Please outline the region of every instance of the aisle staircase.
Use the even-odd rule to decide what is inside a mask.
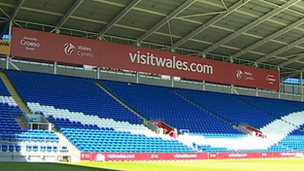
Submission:
[[[22,111],[22,112],[26,113],[30,113],[30,112],[28,108],[14,87],[5,73],[1,72],[0,73],[0,77],[7,88],[11,95]]]
[[[69,154],[60,154],[63,156],[68,155],[66,156],[70,156],[70,161],[73,162],[78,162],[80,161],[80,157],[81,153],[78,148],[75,147],[64,135],[57,131],[55,131],[55,133],[59,138],[59,142],[60,146],[66,146],[68,150],[69,151],[65,152]]]

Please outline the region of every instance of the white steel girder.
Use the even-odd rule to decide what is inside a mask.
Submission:
[[[81,4],[84,0],[77,0],[71,7],[67,12],[57,24],[55,30],[50,31],[52,32],[55,31],[59,31],[60,29],[66,22],[75,11]]]
[[[197,28],[191,32],[175,43],[173,44],[172,48],[175,48],[183,44],[187,41],[189,40],[201,32],[205,30],[215,23],[222,19],[223,18],[230,14],[244,5],[250,1],[251,0],[247,0],[243,1],[239,1],[231,6],[232,7],[229,7],[227,12],[226,13],[222,13],[217,15],[208,21]]]
[[[99,38],[99,37],[103,35],[108,31],[122,18],[140,2],[142,0],[134,0],[132,1],[118,14],[104,27],[100,30],[97,37]]]
[[[147,38],[157,30],[169,21],[175,17],[189,7],[197,1],[198,0],[188,0],[174,10],[164,18],[143,34],[138,38],[138,42],[141,42]]]
[[[291,6],[301,1],[302,0],[291,0],[285,3],[281,6],[264,15],[261,17],[250,23],[238,30],[221,40],[217,42],[213,45],[204,50],[203,53],[208,53],[216,49],[227,42],[231,41],[232,40],[241,34],[252,28],[257,25],[263,22],[264,22],[270,18],[285,10]]]
[[[15,22],[14,21],[17,15],[25,1],[26,0],[19,0],[14,10],[14,11],[10,17],[9,15],[9,21]],[[10,23],[8,22],[5,26],[1,33],[2,35],[8,28]]]
[[[304,58],[304,53],[300,53],[302,54],[299,54],[292,58],[286,61],[281,63],[277,66],[282,67],[283,67],[287,65],[297,61],[303,58]]]

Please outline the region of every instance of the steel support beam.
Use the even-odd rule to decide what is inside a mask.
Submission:
[[[304,22],[304,18],[301,19],[291,24],[276,32],[257,42],[236,53],[231,56],[234,58],[236,58],[242,55],[247,53],[252,50],[264,44],[281,35],[303,24]]]
[[[58,23],[57,22],[56,29],[52,31],[55,31],[60,30],[60,29],[66,22],[75,11],[81,4],[84,0],[77,0],[71,7],[68,11]]]
[[[251,0],[247,0],[243,1],[239,1],[234,4],[230,7],[228,8],[227,12],[219,14],[214,17],[208,21],[191,32],[175,43],[172,47],[175,48],[183,44],[192,38],[208,28],[212,25],[220,20],[230,14],[244,5],[250,1]]]
[[[289,64],[297,61],[303,58],[304,58],[304,54],[298,54],[300,55],[296,55],[296,57],[290,59],[278,65],[279,67],[283,67]]]
[[[134,0],[132,1],[117,15],[104,27],[103,27],[100,32],[99,30],[98,37],[98,38],[103,35],[108,31],[120,20],[139,3],[142,0]]]
[[[0,23],[1,25],[1,23],[5,23],[9,21],[9,19],[3,19],[5,20],[1,20]]]
[[[286,51],[299,45],[303,43],[304,41],[304,37],[302,37],[302,38],[294,42],[279,49],[261,58],[256,61],[258,63],[264,62],[265,61],[273,57]]]
[[[284,77],[287,78],[293,77],[299,74],[299,72],[304,72],[304,68],[303,68],[299,70],[294,72],[295,73],[290,74]]]
[[[147,38],[161,27],[169,21],[175,17],[189,7],[197,1],[198,0],[188,0],[184,2],[184,3],[174,10],[164,18],[160,21],[157,23],[151,28],[139,37],[138,41],[141,42]]]
[[[21,8],[25,1],[26,0],[19,0],[18,4],[17,4],[15,9],[14,10],[13,14],[11,15],[10,20],[13,21],[16,17]]]
[[[14,21],[17,15],[25,1],[26,0],[19,0],[14,10],[13,14],[9,17],[9,21],[15,22]],[[1,33],[1,36],[9,27],[10,23],[7,23]]]
[[[290,0],[281,6],[264,15],[261,17],[250,23],[238,30],[211,46],[207,48],[204,52],[204,53],[208,53],[216,49],[222,45],[232,40],[241,34],[252,28],[257,25],[265,21],[283,11],[293,5],[301,1],[302,0]]]

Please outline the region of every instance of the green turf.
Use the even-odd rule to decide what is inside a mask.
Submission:
[[[252,160],[223,160],[217,161],[213,160],[203,161],[196,161],[166,162],[109,162],[103,163],[91,162],[69,163],[58,164],[44,163],[12,163],[6,162],[0,163],[0,171],[112,171],[116,170],[123,171],[297,171],[304,170],[304,158],[298,158],[296,159],[274,159]]]

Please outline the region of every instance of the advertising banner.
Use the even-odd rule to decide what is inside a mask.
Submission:
[[[240,86],[274,90],[279,90],[279,72],[218,61],[189,56],[167,52],[132,46],[123,45],[93,40],[79,38],[24,29],[17,28],[13,28],[11,55],[15,56],[48,61],[54,61],[71,64],[89,65],[93,66],[127,70],[141,72],[174,76],[189,79],[201,81],[205,80],[209,82],[227,84],[231,84]]]
[[[299,157],[303,157],[303,152],[299,151],[293,152],[255,152],[249,153],[251,152],[245,153],[247,152],[239,153],[114,153],[82,152],[79,160],[86,161],[138,161],[171,160],[198,160],[215,159],[213,160],[220,159],[247,159],[270,158],[280,158]]]
[[[208,154],[206,153],[92,153],[86,152],[88,153],[81,153],[81,160],[94,161],[141,161],[160,160],[203,160],[208,158]]]
[[[11,51],[13,56],[24,57],[32,59],[36,59],[46,61],[62,62],[63,63],[74,64],[87,65],[98,66],[99,60],[99,48],[97,43],[93,40],[85,39],[57,34],[53,34],[31,30],[17,28],[13,28],[12,41],[12,47]]]
[[[0,40],[0,54],[9,55],[10,55],[11,47],[11,42],[9,41]]]

